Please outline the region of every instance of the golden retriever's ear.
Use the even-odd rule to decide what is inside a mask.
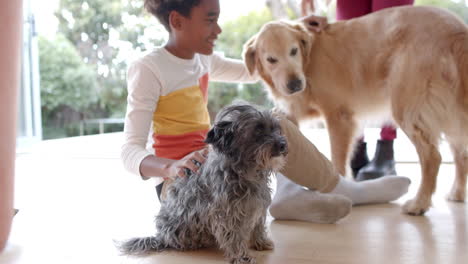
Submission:
[[[291,26],[296,32],[299,39],[301,43],[302,53],[304,57],[304,61],[307,61],[310,53],[315,36],[314,34],[309,32],[307,28],[302,24],[294,24],[296,25],[291,25]]]
[[[244,44],[243,49],[243,58],[248,70],[251,75],[255,73],[256,69],[256,52],[255,45],[257,36],[255,35],[252,37]]]

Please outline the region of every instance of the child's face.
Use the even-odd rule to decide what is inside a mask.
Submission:
[[[219,0],[201,0],[200,4],[192,9],[190,17],[186,18],[183,36],[186,46],[191,47],[193,52],[208,55],[212,54],[217,36],[221,33],[221,29],[218,24],[218,20],[220,12]]]

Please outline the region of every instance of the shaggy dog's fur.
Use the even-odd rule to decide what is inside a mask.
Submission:
[[[269,111],[260,111],[249,105],[237,104],[226,108],[219,113],[214,127],[209,131],[206,141],[212,148],[205,163],[200,167],[199,174],[177,179],[169,188],[167,197],[162,203],[160,211],[156,219],[157,234],[153,237],[137,238],[127,241],[120,246],[121,251],[127,254],[138,254],[169,249],[186,250],[216,246],[223,250],[231,263],[255,263],[255,259],[250,256],[248,250],[250,246],[257,250],[273,249],[273,243],[267,236],[265,224],[267,209],[271,202],[269,183],[270,172],[278,170],[284,165],[287,148],[286,138],[282,135],[278,120]]]
[[[422,182],[415,198],[404,205],[403,210],[409,214],[418,215],[424,214],[431,204],[431,198],[436,186],[436,178],[441,161],[438,146],[441,134],[445,135],[452,149],[457,171],[453,186],[448,198],[454,201],[465,201],[468,166],[468,27],[459,19],[449,12],[434,7],[398,7],[387,9],[354,19],[331,24],[319,33],[311,33],[303,25],[284,22],[272,22],[265,25],[258,34],[248,41],[244,48],[244,59],[251,73],[258,72],[267,85],[275,102],[286,111],[290,118],[298,120],[319,116],[324,116],[329,132],[333,162],[341,174],[346,175],[348,162],[358,127],[358,121],[376,114],[381,117],[391,117],[410,138],[417,150],[422,168]]]

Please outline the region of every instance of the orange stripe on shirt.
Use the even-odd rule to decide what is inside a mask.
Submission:
[[[200,88],[202,92],[205,102],[209,101],[208,100],[208,91],[209,75],[207,72],[206,74],[202,76],[199,80]]]
[[[153,146],[155,150],[155,155],[159,157],[178,160],[182,158],[192,152],[204,148],[206,144],[204,142],[208,130],[204,130],[180,135],[159,135],[153,134],[154,143]]]

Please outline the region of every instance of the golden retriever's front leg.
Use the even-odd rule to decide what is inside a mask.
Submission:
[[[346,109],[340,109],[327,114],[326,112],[325,117],[327,124],[329,135],[331,148],[332,162],[335,167],[342,176],[348,175],[349,167],[348,163],[352,149],[353,144],[357,127],[356,122],[354,116],[352,112]]]

